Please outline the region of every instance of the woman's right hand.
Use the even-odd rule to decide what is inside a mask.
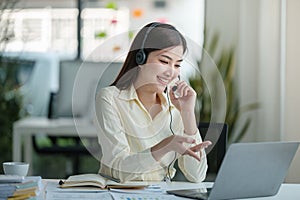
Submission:
[[[188,155],[193,157],[199,161],[201,160],[201,151],[204,147],[205,148],[211,144],[211,142],[210,141],[206,141],[191,147],[188,148],[182,143],[195,144],[195,139],[188,137],[181,136],[177,135],[173,135],[164,139],[160,142],[151,148],[152,156],[153,156],[155,160],[159,161],[164,155],[171,151],[174,151],[182,155]],[[200,155],[196,153],[200,151]]]

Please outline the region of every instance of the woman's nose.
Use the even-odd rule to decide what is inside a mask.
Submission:
[[[169,77],[172,77],[178,73],[174,70],[175,69],[170,68],[166,71],[166,75]]]

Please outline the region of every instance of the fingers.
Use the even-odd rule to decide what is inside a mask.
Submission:
[[[184,143],[182,142],[192,144],[196,142],[196,140],[192,138],[183,136],[176,135],[175,138],[177,141],[177,142]]]
[[[182,82],[179,82],[178,87],[178,92],[177,92],[179,95],[179,97],[186,96],[187,96],[189,88],[189,87],[184,81],[180,81]]]
[[[193,157],[199,161],[201,160],[202,154],[200,151],[200,156],[194,152],[190,149],[187,149],[183,155],[188,155]]]
[[[210,142],[212,141],[205,141],[201,143],[186,150],[184,154],[182,155],[188,155],[193,157],[199,161],[201,160],[202,156],[202,152],[201,150],[206,148],[213,143]],[[200,156],[196,153],[199,152],[200,154]]]
[[[192,89],[186,82],[182,81],[180,81],[176,83],[177,87],[177,90],[175,92],[178,97],[179,98],[190,95],[189,93],[194,91]]]
[[[200,161],[202,156],[202,152],[201,150],[208,147],[208,146],[212,144],[210,141],[205,141],[192,147],[188,148],[182,144],[184,143],[193,144],[197,141],[195,139],[188,137],[176,135],[168,137],[168,138],[166,142],[168,143],[169,149],[177,152],[182,155],[188,155]]]
[[[200,149],[205,149],[206,148],[213,143],[210,142],[212,141],[205,141],[201,143],[190,148],[192,151],[196,152],[202,150]]]
[[[201,143],[205,146],[203,147],[206,148],[210,145],[213,143],[212,142],[208,140]]]
[[[191,144],[195,144],[196,140],[192,138],[188,137],[181,136],[177,135],[172,135],[164,140],[165,145],[162,146],[164,146],[170,151],[175,151],[182,155],[186,152],[187,148],[183,143]]]

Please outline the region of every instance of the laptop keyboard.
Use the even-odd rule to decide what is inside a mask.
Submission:
[[[175,195],[185,197],[196,199],[200,199],[204,200],[208,199],[211,189],[212,188],[201,188],[197,189],[193,189],[183,190],[171,191],[167,192]]]

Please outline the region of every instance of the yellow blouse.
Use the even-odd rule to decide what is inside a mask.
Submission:
[[[102,149],[102,155],[99,173],[100,172],[118,179],[122,181],[136,180],[153,181],[162,181],[168,174],[169,167],[170,176],[174,177],[176,171],[173,167],[175,156],[178,158],[178,163],[179,167],[185,176],[189,181],[196,182],[203,181],[206,175],[207,167],[207,162],[204,149],[202,151],[202,158],[200,162],[189,156],[182,156],[173,152],[167,153],[160,161],[156,161],[151,154],[150,148],[172,134],[170,127],[171,115],[170,117],[169,107],[171,108],[172,120],[171,124],[173,132],[177,135],[182,135],[196,139],[197,144],[202,142],[199,132],[192,136],[185,134],[183,125],[180,113],[173,105],[169,105],[165,94],[161,94],[159,97],[162,103],[162,109],[153,119],[138,98],[136,91],[133,85],[125,90],[120,90],[114,86],[102,88],[97,95],[96,100],[96,119],[95,123],[98,128],[98,139]]]

